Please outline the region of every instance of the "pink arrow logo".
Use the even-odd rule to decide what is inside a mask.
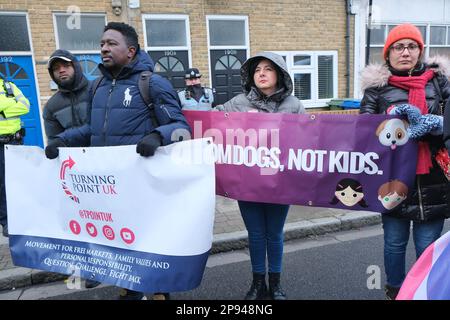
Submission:
[[[67,185],[65,181],[65,177],[66,171],[67,169],[71,169],[75,165],[75,161],[69,156],[69,159],[63,161],[61,165],[60,174],[60,178],[62,181],[62,186],[63,190],[68,197],[72,200],[77,203],[81,203],[78,197],[74,194],[72,192]]]
[[[67,168],[71,169],[75,163],[71,157],[69,155],[69,159],[62,162],[61,168],[60,171],[60,178],[61,180],[65,180],[65,172]]]

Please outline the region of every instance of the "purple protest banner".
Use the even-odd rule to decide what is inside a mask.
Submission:
[[[193,138],[212,137],[215,144],[216,178],[216,193],[233,199],[262,202],[385,212],[397,206],[407,197],[408,191],[414,182],[417,157],[417,143],[407,138],[405,121],[391,116],[379,115],[305,114],[303,115],[281,114],[187,111],[185,113],[193,132]]]

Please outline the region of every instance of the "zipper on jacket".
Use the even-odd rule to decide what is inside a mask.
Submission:
[[[412,74],[414,68],[410,69],[408,72],[408,76],[411,77],[412,75]]]
[[[168,110],[167,109],[166,107],[165,109],[165,105],[161,105],[160,107],[167,115],[169,119],[173,119],[172,118]]]
[[[109,91],[109,93],[107,102],[105,110],[105,117],[103,129],[103,139],[106,144],[106,131],[110,106],[110,103],[112,92],[116,84],[116,79],[113,79],[111,87]]]
[[[424,211],[422,198],[422,194],[420,186],[420,175],[418,175],[417,178],[418,196],[419,200],[419,204],[420,216],[421,220],[424,220]]]

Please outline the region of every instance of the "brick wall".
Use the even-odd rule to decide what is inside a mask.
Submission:
[[[254,0],[247,1],[235,0],[226,1],[212,0],[197,1],[193,0],[183,1],[171,0],[163,1],[141,0],[141,13],[189,14],[190,23],[192,54],[192,64],[200,69],[206,77],[209,66],[206,27],[206,15],[237,15],[248,16],[249,24],[250,52],[254,54],[261,50],[284,51],[327,50],[338,50],[338,97],[344,97],[346,80],[345,76],[345,0],[325,0],[321,1],[305,0],[288,0],[273,2]],[[350,38],[351,50],[353,50],[354,23],[352,18],[351,23]],[[350,73],[351,93],[353,89],[352,68]],[[139,15],[137,23],[142,31],[142,20]],[[353,54],[351,54],[351,66],[353,66]],[[205,77],[206,84],[210,78]]]
[[[120,17],[113,15],[110,0],[97,1],[87,0],[64,0],[60,1],[38,0],[3,0],[0,5],[0,11],[10,10],[27,11],[29,16],[39,89],[41,97],[41,108],[52,92],[49,87],[50,78],[46,69],[46,62],[49,56],[56,48],[52,13],[56,11],[65,12],[70,5],[77,5],[83,13],[107,13],[107,21],[122,21],[132,24],[138,30],[141,45],[144,45],[141,14],[159,13],[168,14],[189,14],[190,24],[192,56],[192,64],[200,69],[204,75],[204,84],[209,82],[208,74],[209,66],[206,27],[206,15],[239,15],[248,16],[249,22],[250,52],[253,54],[261,50],[297,51],[310,50],[338,50],[338,96],[343,97],[345,93],[345,1],[341,0],[304,1],[290,0],[271,2],[256,0],[245,1],[239,0],[222,1],[216,0],[167,0],[163,1],[141,0],[139,9],[127,10],[127,1],[123,0],[123,13]],[[350,40],[353,51],[353,20]],[[353,64],[353,54],[351,54],[351,67]],[[349,74],[352,76],[353,68]]]
[[[345,91],[345,2],[341,0],[333,0],[317,1],[307,0],[305,1],[283,1],[283,4],[270,2],[265,4],[264,8],[254,8],[259,1],[247,2],[244,7],[248,11],[249,19],[251,54],[261,50],[296,51],[319,50],[338,50],[338,95],[343,98]]]
[[[46,68],[47,61],[52,52],[56,49],[55,34],[53,20],[53,12],[66,12],[68,7],[74,5],[78,6],[82,12],[95,13],[104,13],[111,10],[110,1],[68,0],[53,1],[43,0],[13,1],[7,1],[3,0],[0,6],[0,11],[24,11],[28,12],[29,21],[32,39],[33,52],[36,65],[36,72],[40,95],[41,109],[49,97],[54,93],[50,89],[49,84],[51,79]]]

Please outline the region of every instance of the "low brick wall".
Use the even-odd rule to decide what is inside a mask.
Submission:
[[[354,115],[358,115],[359,113],[359,109],[350,109],[344,110],[317,110],[307,111],[307,113],[316,114],[343,114]]]

